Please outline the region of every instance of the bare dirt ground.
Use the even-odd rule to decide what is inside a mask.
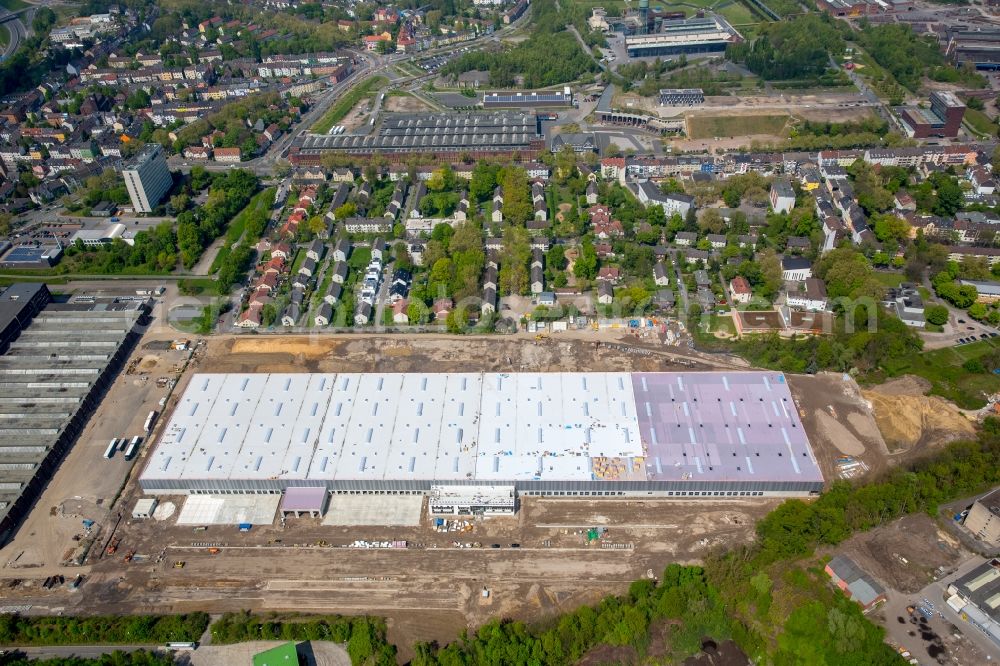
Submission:
[[[78,593],[63,587],[42,591],[39,579],[22,576],[13,588],[3,578],[5,604],[30,604],[36,611],[141,612],[153,606],[162,612],[260,610],[292,610],[306,612],[371,613],[390,617],[390,637],[409,657],[408,648],[418,640],[452,641],[462,629],[499,617],[537,620],[595,602],[608,593],[623,593],[632,580],[660,571],[669,562],[696,562],[714,545],[751,540],[754,522],[775,506],[778,500],[699,503],[697,512],[686,502],[623,500],[576,501],[526,498],[517,517],[474,520],[468,532],[436,532],[425,514],[419,527],[334,527],[321,525],[319,519],[289,519],[284,526],[260,526],[245,534],[230,526],[212,526],[196,532],[173,521],[124,521],[115,534],[122,539],[116,556],[93,554],[88,580]],[[408,540],[409,548],[370,550],[345,547],[355,540]],[[587,542],[586,531],[593,526],[607,529],[600,541]],[[136,550],[135,559],[126,565],[121,558],[125,551]],[[480,547],[455,548],[455,541]],[[209,545],[221,549],[219,554],[208,553]]]
[[[384,110],[388,112],[393,112],[408,113],[433,111],[428,105],[419,99],[409,95],[403,96],[387,96],[384,103]]]
[[[694,109],[687,107],[662,107],[656,97],[642,97],[635,93],[619,93],[614,100],[615,108],[636,110],[666,117],[692,113],[701,113],[713,115],[738,115],[780,111],[810,120],[840,122],[860,119],[872,114],[872,108],[865,106],[841,106],[849,104],[866,104],[865,98],[857,92],[832,92],[807,92],[799,94],[705,96],[705,104]]]
[[[341,121],[336,124],[343,126],[348,130],[352,130],[361,126],[365,121],[372,108],[373,100],[370,96],[360,100],[347,114]]]
[[[975,431],[975,421],[967,416],[965,412],[943,398],[923,395],[930,387],[923,379],[907,375],[863,392],[863,397],[872,404],[877,424],[893,454],[899,453],[925,451],[954,440],[973,435]]]
[[[839,546],[819,556],[845,554],[886,588],[887,603],[879,605],[869,616],[871,620],[886,627],[888,644],[906,650],[922,664],[986,664],[996,660],[996,647],[972,625],[959,619],[945,604],[947,583],[959,572],[963,572],[982,561],[967,550],[932,518],[923,513],[905,517],[865,533],[856,535]],[[929,620],[907,609],[921,603],[937,607]]]
[[[845,455],[851,455],[865,463],[869,467],[868,475],[876,475],[886,470],[888,466],[886,447],[872,415],[855,382],[835,373],[822,373],[815,376],[791,376],[789,381],[800,410],[800,416],[807,431],[815,454],[826,479],[831,480],[838,477],[836,459]]]
[[[939,570],[951,570],[970,554],[964,550],[956,539],[938,527],[934,520],[927,515],[917,514],[905,517],[890,524],[855,536],[837,547],[836,551],[847,555],[880,582],[898,591],[910,594],[917,592],[933,581]]]
[[[585,340],[566,333],[537,342],[532,336],[465,338],[459,341],[453,336],[410,336],[264,337],[212,338],[208,354],[197,370],[204,372],[250,372],[265,368],[273,371],[310,372],[368,371],[401,372],[422,371],[431,366],[438,372],[461,371],[529,370],[542,372],[569,371],[650,371],[688,368],[707,370],[720,363],[730,367],[735,363],[726,357],[708,358],[690,351],[651,345],[617,332],[597,335],[587,332]],[[648,353],[625,353],[601,343],[616,342],[620,339]]]

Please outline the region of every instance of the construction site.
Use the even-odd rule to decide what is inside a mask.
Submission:
[[[146,333],[108,393],[22,527],[0,552],[6,608],[34,613],[61,613],[223,611],[245,609],[379,614],[389,619],[390,639],[400,647],[402,660],[416,640],[452,640],[461,630],[497,616],[536,620],[624,591],[635,579],[655,575],[669,562],[695,562],[716,546],[753,539],[754,524],[782,500],[764,496],[569,496],[517,493],[517,512],[476,510],[475,503],[486,501],[476,485],[458,502],[447,486],[401,492],[281,493],[281,488],[216,492],[203,488],[144,490],[140,478],[154,466],[160,444],[173,426],[193,416],[182,408],[186,396],[197,394],[208,376],[229,376],[230,387],[256,375],[289,390],[299,381],[317,388],[324,374],[359,378],[376,373],[419,392],[422,372],[455,373],[454,391],[481,381],[477,410],[488,415],[490,396],[517,397],[519,389],[494,385],[499,375],[524,377],[525,391],[559,376],[561,389],[544,391],[566,411],[586,379],[614,389],[622,378],[628,428],[648,428],[642,378],[669,412],[670,394],[659,378],[694,386],[698,375],[715,378],[717,392],[739,376],[754,377],[755,391],[777,390],[777,373],[750,372],[742,360],[706,353],[621,331],[568,333],[551,337],[355,336],[300,337],[217,336],[178,349],[166,331]],[[851,378],[829,374],[786,377],[784,407],[765,403],[767,414],[801,430],[806,453],[821,483],[879,473],[893,464],[867,401]],[[101,459],[109,438],[139,430],[149,410],[163,411],[135,461]],[[592,462],[596,474],[622,473],[607,461],[624,439],[605,442],[594,434]],[[494,455],[482,456],[485,483],[494,492]],[[656,475],[649,451],[645,454],[637,472]],[[537,417],[538,402],[526,397],[520,408]],[[485,498],[496,507],[514,498],[501,493]],[[387,436],[388,451],[411,442]],[[286,434],[286,451],[294,451],[297,439]],[[434,389],[439,400],[449,395],[448,385]],[[720,406],[722,395],[697,393]],[[480,455],[466,459],[478,467]]]

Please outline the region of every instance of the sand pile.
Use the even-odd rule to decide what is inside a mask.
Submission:
[[[940,397],[916,394],[912,391],[901,391],[899,386],[888,386],[862,392],[863,397],[871,402],[877,424],[890,450],[908,449],[922,443],[934,445],[974,435],[975,423],[953,404]]]

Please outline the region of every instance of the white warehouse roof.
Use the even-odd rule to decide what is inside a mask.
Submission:
[[[198,481],[278,481],[304,485],[341,481],[481,482],[487,484],[524,481],[614,481],[717,480],[823,482],[782,374],[761,372],[717,373],[487,373],[195,374],[172,413],[140,479],[147,488]]]

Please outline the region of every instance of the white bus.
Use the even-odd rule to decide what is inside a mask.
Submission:
[[[144,427],[144,433],[150,433],[155,422],[157,416],[157,412],[155,410],[150,412],[145,422]]]
[[[105,459],[112,459],[118,446],[118,439],[112,439],[104,455]]]
[[[197,648],[197,642],[168,642],[165,647],[169,650],[193,650]]]

